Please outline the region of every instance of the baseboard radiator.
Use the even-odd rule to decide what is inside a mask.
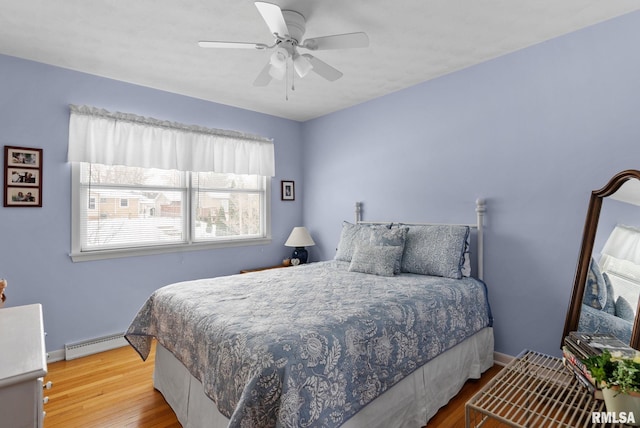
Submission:
[[[115,334],[71,344],[65,344],[65,360],[70,360],[121,347],[126,346],[128,343],[124,337],[124,333]]]

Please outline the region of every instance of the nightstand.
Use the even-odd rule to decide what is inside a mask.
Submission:
[[[282,268],[289,267],[283,264],[281,264],[279,265],[264,267],[257,268],[241,270],[240,273],[242,274],[246,273],[255,272],[266,270]]]

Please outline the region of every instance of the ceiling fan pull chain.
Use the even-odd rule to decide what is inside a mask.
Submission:
[[[295,91],[295,76],[296,74],[292,68],[291,73],[291,81],[292,79],[291,90],[294,91]]]
[[[285,98],[287,102],[289,100],[288,95],[289,91],[289,87],[288,83],[289,77],[288,68],[289,70],[288,62],[287,60],[286,64],[285,73]]]

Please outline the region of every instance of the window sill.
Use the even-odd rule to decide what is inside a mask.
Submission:
[[[69,254],[73,262],[93,261],[98,260],[151,255],[194,251],[246,246],[265,245],[270,244],[273,240],[269,237],[246,240],[232,240],[220,242],[208,242],[188,244],[180,244],[157,247],[138,247],[126,249],[101,250],[82,252],[73,252]]]

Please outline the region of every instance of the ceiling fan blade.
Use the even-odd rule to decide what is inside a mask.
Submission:
[[[268,63],[266,65],[259,74],[255,80],[253,84],[255,86],[266,86],[271,82],[272,78],[270,74],[271,65],[272,64]]]
[[[279,6],[271,3],[257,1],[255,4],[259,12],[269,28],[272,34],[277,34],[280,36],[285,36],[288,32],[288,28],[281,10]]]
[[[361,48],[369,46],[369,39],[366,33],[362,32],[358,32],[354,33],[351,33],[327,36],[307,39],[303,42],[302,47],[311,50],[346,49],[347,48]]]
[[[338,79],[343,76],[343,73],[319,59],[309,54],[303,54],[302,56],[308,59],[312,66],[312,71],[313,71],[322,77],[330,81],[334,81]]]
[[[232,42],[218,41],[199,41],[198,45],[203,48],[220,48],[243,49],[266,49],[268,46],[264,44],[258,43]]]

